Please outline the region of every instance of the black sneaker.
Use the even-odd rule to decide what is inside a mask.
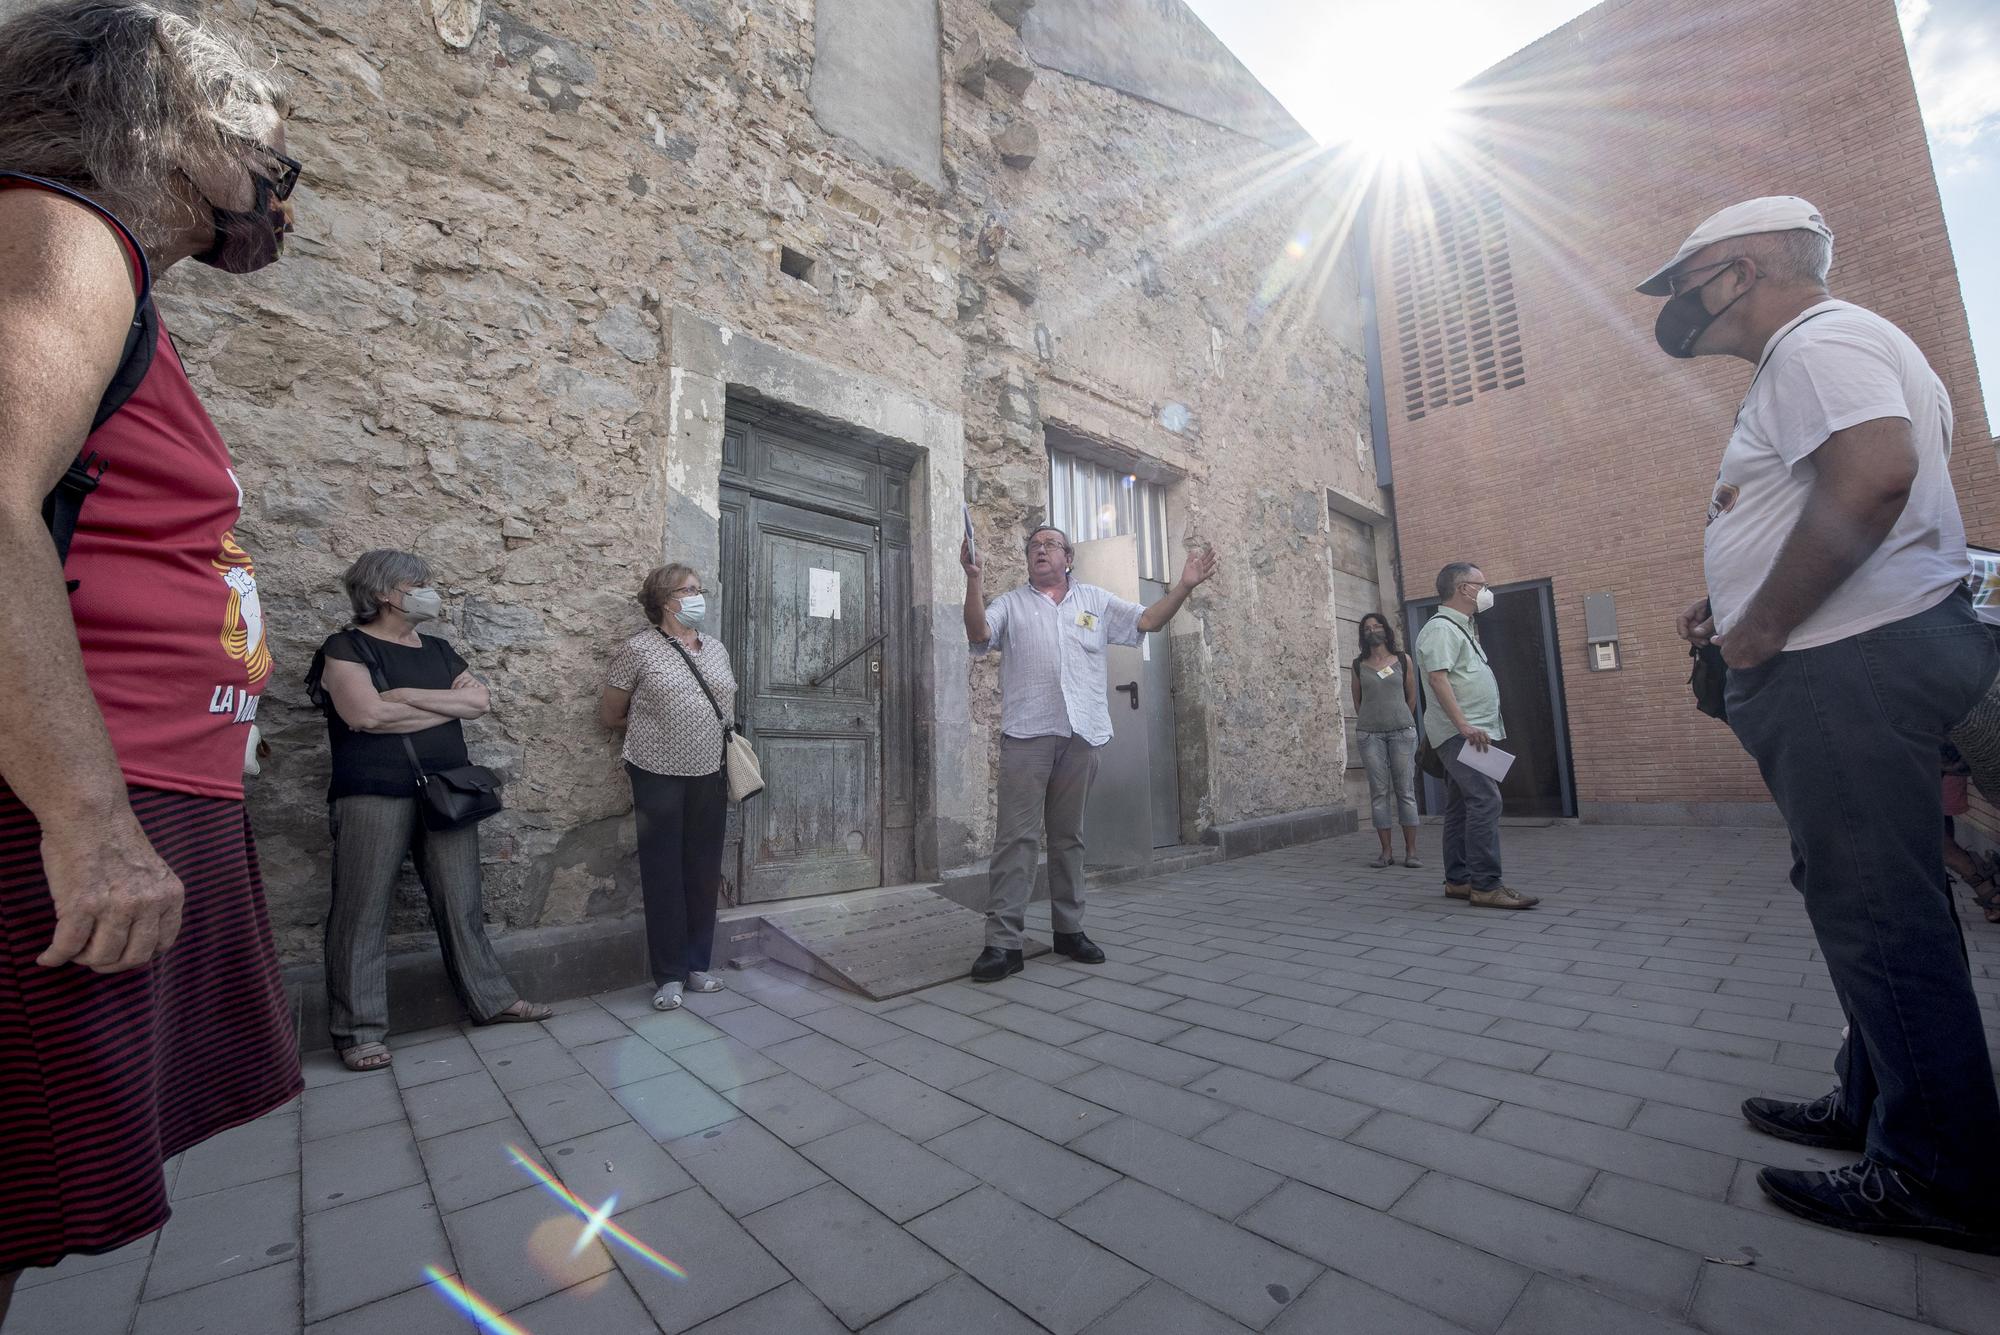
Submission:
[[[1864,1158],[1857,1163],[1827,1172],[1817,1172],[1764,1168],[1757,1177],[1762,1190],[1779,1207],[1821,1225],[1864,1234],[1912,1237],[1946,1247],[1988,1254],[2000,1254],[2000,1217],[1990,1211],[1979,1220],[1939,1202],[1927,1187],[1876,1160]]]
[[[989,946],[984,949],[971,968],[970,975],[972,981],[982,983],[993,982],[1024,971],[1023,951]]]
[[[1053,933],[1053,948],[1056,953],[1083,964],[1097,964],[1105,962],[1106,957],[1103,951],[1080,930],[1075,933]]]
[[[1837,1089],[1810,1102],[1791,1102],[1756,1096],[1744,1101],[1740,1108],[1746,1121],[1755,1129],[1779,1139],[1804,1146],[1860,1153],[1865,1149],[1865,1129],[1855,1127],[1841,1120],[1838,1113],[1838,1093]]]

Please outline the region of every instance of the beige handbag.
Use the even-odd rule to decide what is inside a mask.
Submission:
[[[736,731],[733,722],[725,718],[716,698],[689,654],[674,636],[662,629],[660,633],[682,657],[724,728],[723,769],[730,799],[741,802],[764,790],[765,785],[759,761],[749,741]]]

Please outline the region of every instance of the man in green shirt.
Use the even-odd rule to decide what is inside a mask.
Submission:
[[[1414,649],[1432,704],[1423,717],[1426,737],[1445,765],[1447,790],[1444,836],[1446,894],[1484,908],[1529,909],[1540,901],[1507,888],[1502,882],[1499,831],[1502,801],[1497,782],[1461,761],[1467,745],[1482,753],[1505,736],[1496,681],[1478,637],[1473,616],[1490,608],[1494,597],[1480,568],[1465,562],[1446,564],[1437,577],[1440,608],[1421,630]]]

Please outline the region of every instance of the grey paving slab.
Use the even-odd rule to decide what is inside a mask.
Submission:
[[[1561,1209],[1574,1208],[1597,1175],[1596,1168],[1523,1149],[1478,1132],[1469,1133],[1397,1114],[1383,1113],[1372,1118],[1347,1139],[1352,1146],[1363,1146],[1407,1163],[1430,1168]],[[1355,1193],[1317,1181],[1311,1184],[1352,1197]],[[1302,1173],[1292,1174],[1301,1180],[1312,1181]]]
[[[1009,1002],[980,1015],[984,1023],[1057,1046],[1066,1045],[1090,1036],[1095,1029],[1068,1016],[1017,1002]]]
[[[1118,1174],[998,1117],[987,1116],[935,1138],[926,1148],[1045,1215],[1056,1217],[1118,1179]]]
[[[1074,1335],[1145,1284],[1147,1276],[1138,1268],[991,1188],[979,1188],[915,1220],[909,1228],[935,1250],[1054,1335]]]
[[[42,1285],[64,1281],[97,1271],[151,1259],[160,1233],[155,1231],[119,1248],[103,1253],[72,1253],[54,1267],[29,1269],[19,1272],[16,1289],[17,1295]]]
[[[33,1335],[128,1335],[148,1272],[144,1258],[18,1289],[11,1304],[6,1328],[10,1334]]]
[[[991,1064],[948,1045],[918,1034],[913,1033],[869,1049],[871,1057],[935,1088],[950,1091],[995,1069]]]
[[[519,1190],[531,1180],[509,1151],[512,1146],[532,1154],[537,1147],[518,1120],[510,1118],[427,1139],[417,1143],[428,1182],[440,1210],[454,1211]]]
[[[1479,1134],[1526,1149],[1719,1199],[1725,1195],[1736,1165],[1733,1158],[1655,1139],[1638,1132],[1609,1128],[1511,1105],[1499,1107],[1481,1127]]]
[[[444,1215],[444,1224],[461,1277],[465,1284],[503,1312],[514,1309],[570,1287],[612,1268],[611,1256],[602,1240],[592,1240],[577,1250],[586,1222],[578,1211],[537,1182],[522,1190]]]
[[[877,1044],[901,1037],[907,1030],[887,1018],[869,1014],[850,1006],[842,1005],[813,1012],[798,1019],[800,1023],[850,1047],[864,1050]]]
[[[425,1265],[451,1266],[451,1256],[439,1214],[426,1186],[416,1186],[306,1216],[304,1246],[304,1314],[308,1324],[398,1294],[423,1281]]]
[[[823,1171],[898,1224],[904,1222],[976,1186],[977,1179],[915,1143],[873,1122],[864,1121],[800,1146],[800,1152]]]
[[[483,1026],[469,1024],[461,1026],[460,1031],[482,1057],[506,1048],[546,1039],[547,1035],[540,1023],[503,1022],[498,1024]]]
[[[1199,1142],[1241,1160],[1380,1209],[1388,1209],[1424,1172],[1413,1163],[1245,1111],[1238,1111],[1200,1133]]]
[[[1367,1105],[1254,1073],[1228,1068],[1220,1068],[1191,1082],[1187,1088],[1221,1102],[1329,1136],[1342,1137],[1356,1128],[1375,1111]]]
[[[1335,1269],[1474,1330],[1491,1330],[1504,1320],[1530,1279],[1530,1269],[1395,1217],[1297,1183],[1289,1184],[1240,1218],[1242,1226]]]
[[[1465,1335],[1465,1328],[1335,1270],[1326,1272],[1295,1300],[1270,1328],[1276,1335],[1317,1335],[1345,1329],[1377,1335]]]
[[[654,1011],[649,1007],[642,1014],[625,1020],[632,1032],[669,1055],[684,1047],[722,1037],[724,1032],[699,1015],[685,1008],[669,1012]]]
[[[636,1035],[626,1032],[623,1036],[572,1048],[571,1054],[585,1070],[607,1090],[681,1069],[675,1061]]]
[[[1703,1329],[1725,1331],[1836,1331],[1843,1335],[1916,1335],[1930,1329],[1925,1324],[1742,1268],[1709,1265],[1704,1271],[1688,1314]]]
[[[761,1048],[806,1035],[813,1032],[796,1021],[760,1005],[751,1005],[708,1017],[708,1022],[723,1032],[755,1048]]]
[[[621,1020],[594,1004],[585,1008],[559,1015],[543,1023],[544,1030],[565,1048],[574,1049],[628,1036],[630,1031]]]
[[[2000,1272],[1981,1272],[1956,1263],[1960,1257],[1933,1253],[1918,1255],[1919,1283],[1926,1318],[1934,1324],[1973,1335],[2000,1335]]]
[[[915,1141],[923,1142],[981,1116],[979,1109],[897,1071],[886,1069],[840,1088],[834,1096],[874,1120]]]
[[[857,1329],[888,1313],[951,1276],[952,1270],[945,1260],[838,1183],[829,1182],[745,1217],[743,1226],[850,1329]]]
[[[1263,1330],[1323,1271],[1321,1265],[1155,1189],[1127,1179],[1097,1194],[1062,1217],[1064,1225],[1255,1330]]]
[[[771,1255],[699,1187],[618,1214],[619,1225],[685,1270],[686,1279],[674,1277],[622,1246],[615,1255],[619,1269],[661,1331],[674,1335],[739,1307],[744,1303],[786,1283],[791,1277]]]
[[[665,1146],[675,1159],[716,1200],[733,1215],[743,1216],[827,1181],[827,1176],[770,1132],[746,1116],[686,1137]]]
[[[774,1062],[822,1089],[829,1090],[887,1069],[859,1051],[817,1032],[813,1032],[791,1040],[770,1046],[764,1053]]]
[[[496,1085],[504,1092],[511,1092],[582,1073],[582,1069],[570,1052],[552,1038],[543,1035],[526,1042],[480,1054]]]
[[[306,1335],[414,1335],[475,1335],[477,1328],[437,1289],[426,1283],[390,1297],[352,1309],[306,1327]]]
[[[1019,974],[993,984],[981,985],[1003,1001],[1023,1004],[1054,1013],[1063,1012],[1083,1002],[1087,997],[1076,993],[1069,987],[1052,987]]]
[[[304,1146],[302,1158],[302,1202],[307,1213],[419,1184],[426,1174],[408,1124],[400,1121],[309,1142]]]
[[[1239,1335],[1249,1329],[1188,1296],[1165,1282],[1155,1278],[1088,1329],[1088,1335]],[[1319,1327],[1322,1332],[1343,1329],[1338,1324]]]
[[[1071,1141],[1070,1149],[1111,1169],[1227,1219],[1237,1215],[1281,1185],[1285,1178],[1212,1146],[1218,1142],[1196,1143],[1133,1117],[1121,1117]]]
[[[1535,1074],[1516,1071],[1450,1058],[1428,1074],[1427,1080],[1450,1088],[1517,1105],[1539,1108],[1570,1117],[1614,1127],[1628,1126],[1640,1108],[1640,1099]]]
[[[648,1332],[655,1326],[624,1277],[612,1269],[509,1313],[509,1319],[520,1329],[538,1335],[606,1335],[610,1332]]]
[[[477,1052],[463,1035],[454,1032],[427,1042],[411,1044],[398,1042],[392,1046],[392,1064],[390,1069],[399,1087],[407,1088],[485,1069]]]
[[[303,1095],[300,1135],[303,1140],[312,1140],[401,1120],[404,1115],[404,1105],[394,1078],[387,1071],[364,1072],[365,1078],[308,1088]]]
[[[787,1072],[725,1092],[723,1097],[737,1109],[751,1117],[789,1145],[797,1146],[864,1120],[861,1113],[795,1075]]]
[[[972,1335],[1040,1335],[1044,1328],[1017,1312],[1006,1301],[961,1272],[866,1328],[866,1335],[939,1335],[943,1332]],[[845,1330],[836,1323],[832,1331]]]
[[[720,1091],[730,1090],[780,1073],[786,1069],[765,1054],[731,1037],[720,1036],[706,1041],[677,1048],[672,1059],[711,1088]]]
[[[1182,1086],[1212,1071],[1220,1064],[1217,1060],[1180,1051],[1161,1042],[1138,1039],[1119,1032],[1097,1034],[1078,1043],[1068,1050],[1080,1056],[1171,1085]],[[1184,1026],[1173,1033],[1188,1032]]]
[[[267,1115],[222,1133],[187,1150],[172,1184],[171,1197],[177,1200],[300,1171],[300,1113]]]
[[[495,1121],[512,1118],[512,1109],[488,1073],[478,1072],[427,1084],[405,1091],[403,1100],[411,1126],[419,1141]]]
[[[1174,1133],[1190,1137],[1225,1117],[1230,1109],[1216,1100],[1109,1066],[1102,1066],[1061,1083],[1060,1088],[1073,1095],[1146,1121]]]
[[[297,1258],[301,1244],[299,1178],[289,1174],[198,1196],[177,1203],[155,1246],[145,1284],[145,1299],[150,1300]]]
[[[1088,1056],[1007,1030],[997,1030],[964,1044],[967,1052],[1016,1072],[1047,1083],[1055,1083],[1081,1073],[1098,1064]]]
[[[1509,1258],[1544,1273],[1567,1279],[1587,1288],[1628,1293],[1661,1302],[1677,1302],[1687,1294],[1703,1264],[1696,1254],[1658,1243],[1557,1210],[1437,1173],[1420,1181],[1395,1207],[1394,1214],[1428,1229]]]
[[[898,1026],[909,1032],[918,1033],[942,1043],[956,1045],[991,1032],[993,1027],[964,1011],[936,1004],[927,999],[919,999],[893,1013],[889,1018]],[[993,1004],[978,1009],[992,1010],[1009,1004],[996,996],[989,999]]]
[[[844,1335],[848,1328],[831,1313],[800,1283],[792,1281],[747,1302],[725,1314],[694,1328],[694,1335]],[[882,1329],[879,1323],[870,1330]]]
[[[1117,1115],[1110,1108],[1010,1071],[998,1068],[987,1075],[959,1087],[954,1095],[972,1106],[1005,1119],[1048,1140],[1062,1144]]]
[[[612,1090],[612,1096],[634,1120],[658,1141],[666,1142],[727,1122],[738,1115],[735,1108],[691,1075],[683,1071],[654,1077]]]
[[[1319,1057],[1315,1054],[1222,1031],[1198,1026],[1166,1040],[1165,1047],[1219,1063],[1256,1072],[1282,1080],[1293,1080],[1319,1063]]]
[[[295,1261],[268,1267],[142,1304],[132,1327],[132,1335],[282,1335],[300,1330],[301,1285],[300,1265]]]
[[[1065,1012],[1067,1017],[1101,1030],[1106,1030],[1149,1042],[1157,1042],[1188,1027],[1188,1022],[1100,1000],[1090,1000]]]
[[[1591,1335],[1595,1332],[1617,1331],[1620,1335],[1692,1335],[1696,1329],[1664,1311],[1644,1309],[1537,1274],[1497,1335]]]
[[[1326,1060],[1298,1080],[1301,1086],[1381,1109],[1399,1112],[1467,1131],[1479,1125],[1497,1104],[1495,1099],[1466,1094],[1430,1081],[1431,1077],[1418,1081],[1339,1061]]]
[[[645,1129],[630,1121],[546,1147],[546,1163],[573,1193],[597,1206],[607,1197],[616,1196],[622,1208],[630,1208],[681,1191],[694,1181]]]
[[[517,1116],[538,1144],[549,1145],[628,1121],[626,1110],[587,1073],[579,1073],[508,1093],[508,1099]]]

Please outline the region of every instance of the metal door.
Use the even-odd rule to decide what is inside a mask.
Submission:
[[[1148,862],[1153,845],[1152,790],[1149,731],[1143,712],[1146,691],[1143,659],[1139,648],[1113,645],[1106,647],[1107,697],[1114,735],[1099,756],[1098,771],[1085,810],[1086,863],[1090,865],[1133,865]],[[1137,541],[1130,535],[1075,543],[1072,576],[1078,582],[1095,585],[1135,603],[1141,599]]]
[[[881,666],[880,533],[874,526],[760,498],[749,498],[744,546],[747,588],[744,624],[745,721],[768,784],[765,791],[744,805],[742,820],[743,901],[759,902],[879,886],[882,878],[881,728]]]
[[[1141,708],[1148,734],[1151,788],[1152,844],[1154,848],[1174,847],[1180,843],[1180,808],[1179,769],[1174,709],[1170,628],[1143,634],[1141,648]],[[1154,580],[1140,579],[1141,604],[1150,605],[1165,597],[1169,586]]]

